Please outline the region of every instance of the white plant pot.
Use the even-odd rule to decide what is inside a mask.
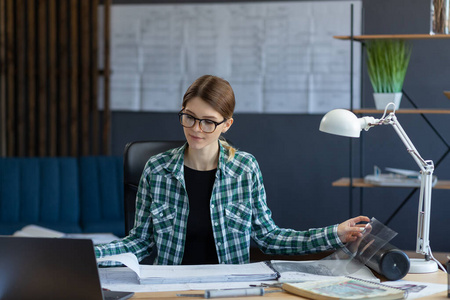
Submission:
[[[401,91],[396,93],[373,93],[374,100],[376,109],[380,110],[384,110],[387,104],[391,102],[395,103],[395,109],[399,109],[402,96],[402,95]]]

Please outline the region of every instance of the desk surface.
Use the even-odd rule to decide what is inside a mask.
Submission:
[[[200,299],[204,299],[199,297],[177,297],[176,295],[177,293],[190,294],[198,294],[198,291],[184,291],[182,292],[157,292],[137,293],[130,299],[150,299],[179,300]],[[427,282],[432,283],[447,284],[447,274],[439,270],[438,272],[426,274],[409,274],[402,279],[408,281]],[[301,297],[297,296],[284,292],[280,292],[278,293],[269,293],[264,296],[264,298],[279,299],[306,299]],[[447,291],[445,291],[440,293],[425,297],[427,299],[447,299]],[[221,298],[224,299],[232,299],[255,300],[261,300],[261,297],[244,297],[242,298]]]

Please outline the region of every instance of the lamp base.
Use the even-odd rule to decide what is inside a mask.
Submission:
[[[438,268],[437,264],[435,261],[416,258],[410,258],[410,268],[408,273],[416,274],[437,272]]]

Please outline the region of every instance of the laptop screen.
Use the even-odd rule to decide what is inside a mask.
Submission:
[[[70,299],[99,300],[103,299],[102,291],[98,273],[93,244],[90,239],[40,238],[28,238],[8,237],[2,236],[0,240],[0,299]]]

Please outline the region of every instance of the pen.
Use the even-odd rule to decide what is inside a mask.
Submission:
[[[177,296],[184,297],[202,297],[206,299],[217,298],[234,297],[257,296],[264,296],[265,293],[279,292],[283,291],[281,290],[265,291],[263,287],[254,287],[250,288],[230,289],[205,290],[204,294],[177,294]]]

